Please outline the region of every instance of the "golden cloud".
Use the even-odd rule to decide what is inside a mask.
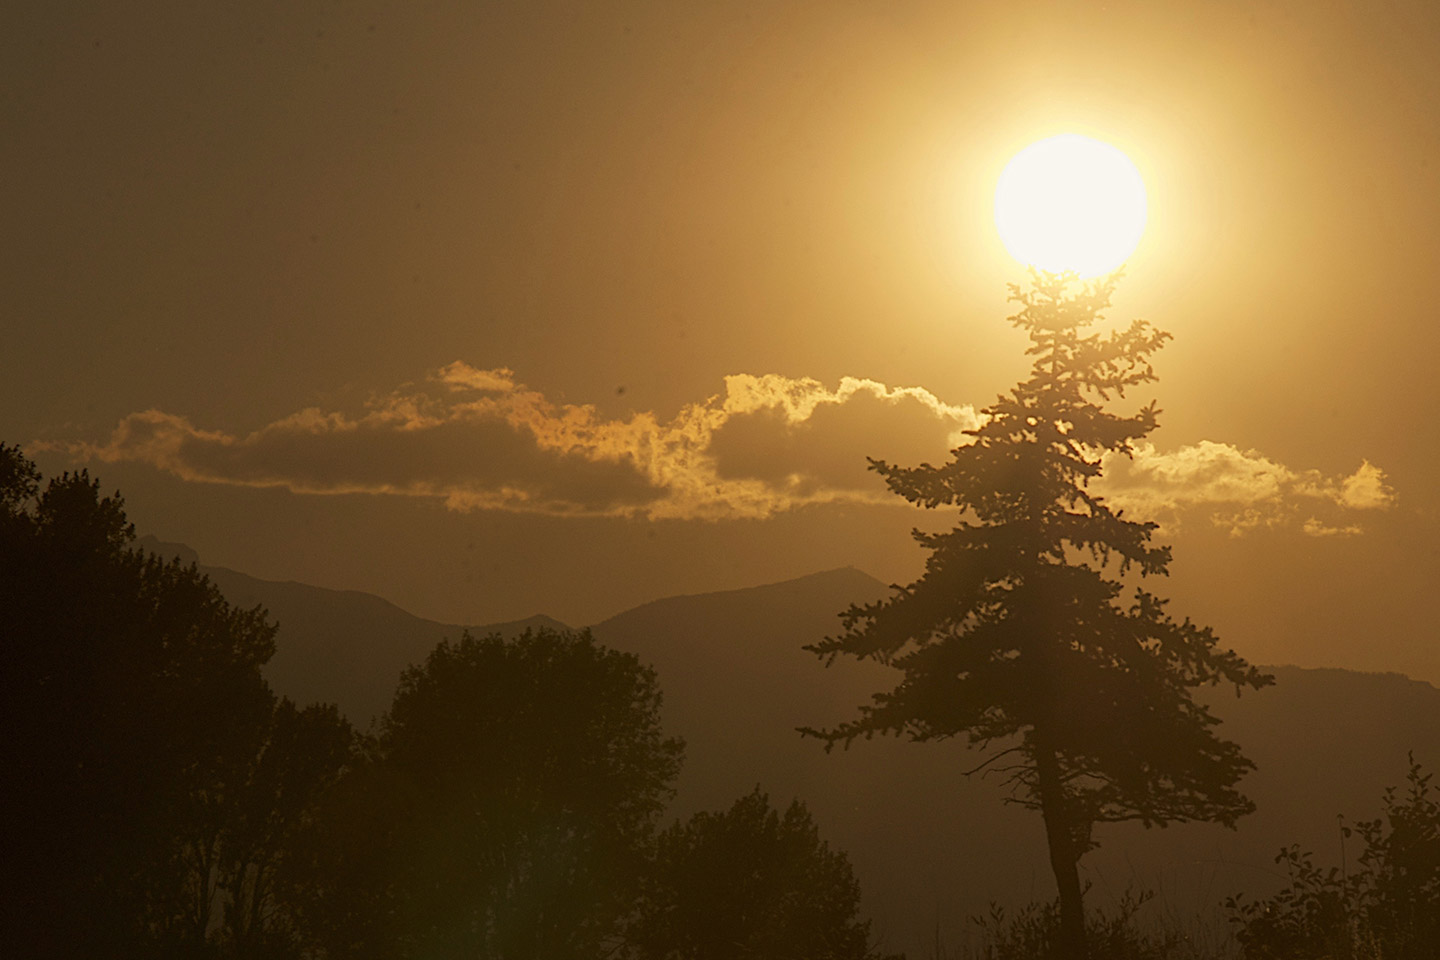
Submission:
[[[1314,537],[1361,533],[1359,525],[1333,519],[1351,511],[1387,509],[1396,499],[1381,470],[1365,460],[1350,476],[1328,477],[1315,470],[1296,471],[1253,451],[1243,451],[1231,444],[1203,441],[1163,453],[1148,443],[1137,444],[1131,456],[1110,453],[1105,457],[1103,477],[1094,487],[1113,508],[1175,528],[1186,514],[1203,511],[1211,521],[1237,536],[1260,527],[1295,527]]]
[[[865,466],[866,455],[899,463],[940,462],[984,421],[975,406],[948,404],[922,387],[891,387],[870,379],[844,378],[833,389],[813,379],[741,374],[725,377],[723,393],[685,407],[667,423],[648,413],[607,420],[590,405],[556,404],[519,382],[508,368],[480,369],[457,360],[418,384],[406,384],[351,413],[309,407],[243,436],[199,427],[183,417],[153,409],[126,416],[104,442],[61,445],[82,460],[147,463],[188,481],[288,489],[303,494],[365,493],[438,498],[455,510],[501,510],[563,515],[698,519],[762,518],[801,507],[845,502],[902,505]],[[1357,531],[1349,513],[1388,507],[1395,499],[1382,471],[1366,461],[1351,476],[1333,477],[1289,468],[1252,451],[1207,441],[1164,453],[1141,443],[1130,457],[1109,454],[1096,492],[1129,515],[1176,524],[1182,515],[1201,511],[1238,534],[1259,527],[1288,525],[1319,537]]]

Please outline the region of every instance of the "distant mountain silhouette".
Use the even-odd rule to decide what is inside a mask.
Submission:
[[[592,627],[601,643],[637,654],[656,668],[665,697],[665,726],[688,741],[673,814],[726,807],[759,783],[781,805],[795,796],[807,802],[824,837],[851,856],[868,908],[887,947],[926,957],[938,923],[949,945],[959,945],[966,916],[981,912],[992,899],[1012,904],[1053,894],[1039,817],[1001,803],[1004,787],[995,780],[963,776],[981,759],[958,742],[914,744],[885,737],[826,754],[820,742],[800,738],[796,726],[832,724],[893,683],[894,673],[880,665],[838,661],[828,668],[800,647],[840,628],[838,613],[851,603],[877,599],[889,592],[883,583],[848,567],[762,587],[664,599],[629,610]],[[1082,862],[1093,903],[1105,903],[1133,884],[1158,889],[1156,908],[1184,919],[1238,891],[1261,896],[1284,882],[1272,860],[1279,846],[1297,841],[1324,863],[1340,862],[1339,813],[1352,820],[1379,815],[1382,790],[1403,782],[1408,749],[1430,770],[1440,769],[1440,689],[1402,676],[1286,666],[1264,668],[1276,674],[1276,686],[1235,699],[1231,688],[1206,690],[1227,738],[1237,740],[1259,768],[1242,786],[1259,807],[1235,832],[1201,823],[1147,831],[1133,824],[1097,827],[1101,847]],[[236,604],[264,604],[281,624],[278,652],[268,672],[277,690],[300,700],[330,699],[361,725],[384,709],[401,670],[461,627],[422,620],[372,595],[258,580],[221,568],[202,568]],[[527,626],[561,626],[545,617],[471,630],[515,633]],[[1353,838],[1347,856],[1360,852]]]
[[[457,639],[465,629],[480,635],[497,632],[510,638],[532,628],[568,629],[562,622],[540,614],[521,621],[469,626],[446,624],[418,617],[373,594],[316,587],[292,581],[266,581],[230,569],[203,565],[199,567],[232,603],[244,609],[261,604],[279,625],[276,654],[263,671],[277,691],[301,703],[318,701],[335,703],[361,730],[388,708],[400,675],[410,665],[420,663],[443,638]],[[137,539],[137,546],[165,557],[178,557],[186,563],[199,563],[198,553],[183,544],[166,543],[148,535]]]
[[[667,726],[690,743],[675,812],[718,807],[760,782],[776,799],[803,798],[828,838],[851,855],[879,932],[888,933],[888,946],[926,956],[938,920],[952,946],[961,939],[964,917],[982,912],[991,899],[1013,903],[1053,894],[1039,816],[1004,804],[1002,783],[962,774],[982,759],[957,741],[916,744],[889,737],[825,754],[822,744],[795,734],[797,725],[827,725],[850,715],[875,692],[892,687],[897,673],[879,665],[840,661],[827,668],[800,646],[841,628],[836,614],[851,602],[867,602],[889,592],[879,582],[851,568],[754,589],[664,600],[621,614],[593,628],[602,643],[638,653],[657,668],[664,692]],[[1082,863],[1095,903],[1114,901],[1132,884],[1158,890],[1155,907],[1186,919],[1235,892],[1267,893],[1283,882],[1272,859],[1279,847],[1295,841],[1316,852],[1320,862],[1340,862],[1339,812],[1352,819],[1378,816],[1383,788],[1404,782],[1407,749],[1431,770],[1440,768],[1440,689],[1399,675],[1267,666],[1277,685],[1236,699],[1232,688],[1209,688],[1203,694],[1223,723],[1221,735],[1239,742],[1258,768],[1243,784],[1259,808],[1233,832],[1205,823],[1148,831],[1136,824],[1099,826],[1100,847]]]

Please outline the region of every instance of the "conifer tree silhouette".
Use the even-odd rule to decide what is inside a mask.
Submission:
[[[1225,683],[1256,688],[1272,682],[1231,651],[1219,648],[1211,629],[1169,617],[1164,600],[1138,587],[1123,601],[1124,584],[1109,574],[1166,574],[1171,549],[1150,543],[1157,524],[1126,519],[1088,489],[1108,453],[1125,455],[1158,424],[1154,402],[1125,417],[1104,408],[1128,388],[1156,379],[1148,359],[1170,336],[1142,321],[1106,335],[1087,330],[1109,305],[1117,274],[1078,288],[1074,275],[1032,272],[1029,287],[1009,287],[1019,311],[1009,319],[1030,337],[1031,375],[983,411],[986,421],[940,466],[903,467],[870,459],[892,491],[925,508],[956,507],[962,512],[954,530],[913,535],[930,552],[923,577],[887,599],[845,611],[842,633],[807,648],[831,663],[840,654],[879,661],[904,672],[898,685],[861,708],[858,718],[829,729],[803,729],[831,746],[880,733],[929,740],[961,735],[989,755],[977,768],[1005,772],[1013,801],[1041,813],[1060,900],[1062,956],[1084,957],[1085,927],[1078,861],[1094,845],[1092,826],[1102,822],[1138,820],[1149,826],[1187,820],[1217,821],[1229,826],[1254,807],[1234,786],[1251,765],[1236,745],[1215,736],[1216,719],[1190,695],[1198,685]]]

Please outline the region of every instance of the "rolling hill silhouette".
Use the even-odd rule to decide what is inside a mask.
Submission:
[[[1039,817],[1003,803],[1005,787],[994,780],[963,775],[981,759],[956,741],[922,744],[879,738],[827,753],[818,741],[801,739],[795,727],[831,725],[894,680],[889,668],[840,660],[827,669],[801,646],[839,629],[838,611],[887,594],[884,584],[850,567],[755,588],[664,599],[626,611],[591,628],[602,644],[636,653],[659,673],[667,729],[687,740],[686,761],[672,810],[676,816],[726,806],[759,783],[780,804],[795,796],[808,804],[826,839],[849,854],[864,890],[867,909],[887,947],[926,956],[938,927],[952,947],[961,939],[965,917],[981,912],[991,900],[1012,904],[1052,895]],[[1338,813],[1350,820],[1378,816],[1383,788],[1403,782],[1409,750],[1431,771],[1440,765],[1440,689],[1399,675],[1269,666],[1277,685],[1236,699],[1230,689],[1206,690],[1226,737],[1238,741],[1258,768],[1242,785],[1259,809],[1232,832],[1204,823],[1149,830],[1130,824],[1097,827],[1101,847],[1082,863],[1093,903],[1107,903],[1133,884],[1159,891],[1153,907],[1187,919],[1238,891],[1260,896],[1285,882],[1272,859],[1280,846],[1297,841],[1323,864],[1341,860]],[[384,709],[400,671],[462,628],[420,619],[375,596],[258,580],[223,568],[202,568],[234,603],[266,606],[281,625],[277,653],[267,672],[277,690],[299,700],[335,701],[360,725]],[[470,629],[508,633],[558,621],[541,618]]]

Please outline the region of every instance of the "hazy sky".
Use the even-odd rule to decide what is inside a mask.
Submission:
[[[545,612],[579,625],[656,596],[750,585],[849,564],[886,579],[911,579],[923,558],[907,529],[942,522],[895,505],[864,471],[864,456],[937,461],[978,410],[1025,373],[1022,341],[1006,323],[1005,285],[1023,276],[997,240],[990,209],[995,179],[1012,153],[1041,136],[1078,131],[1118,145],[1139,165],[1150,191],[1150,223],[1110,317],[1143,316],[1176,335],[1157,362],[1163,428],[1141,458],[1111,479],[1111,494],[1164,521],[1178,560],[1162,593],[1259,660],[1395,669],[1440,682],[1440,644],[1427,604],[1440,577],[1440,402],[1432,385],[1440,335],[1440,14],[1430,2],[1364,3],[333,3],[253,0],[243,4],[10,4],[0,30],[0,303],[0,438],[26,445],[51,472],[82,462],[125,495],[137,527],[258,576],[375,591],[424,616],[479,623]]]

